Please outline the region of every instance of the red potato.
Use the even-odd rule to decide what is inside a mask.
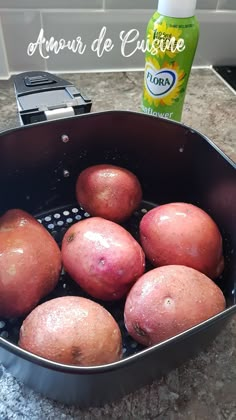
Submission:
[[[138,342],[146,346],[157,344],[174,336],[202,322],[219,313],[225,309],[226,304],[224,296],[219,287],[210,279],[202,273],[189,267],[172,265],[160,267],[152,270],[143,275],[134,285],[128,295],[125,306],[124,317],[126,327],[130,335]]]
[[[121,357],[122,351],[122,347],[121,334],[118,325],[110,313],[100,305],[88,299],[72,296],[66,296],[48,301],[40,305],[33,310],[24,321],[20,331],[19,346],[24,349],[30,352],[55,362],[72,365],[85,366],[89,366],[102,365],[118,361]]]
[[[140,224],[140,238],[142,246],[147,257],[154,266],[161,266],[175,264],[188,266],[200,271],[213,279],[219,276],[222,272],[224,268],[224,261],[222,245],[222,236],[216,224],[210,216],[201,209],[193,205],[185,203],[170,203],[155,208],[148,212],[143,218]]]
[[[126,169],[116,166],[108,164],[102,164],[89,167],[80,173],[76,185],[76,194],[77,200],[82,207],[93,216],[98,216],[118,223],[124,221],[129,218],[138,207],[142,199],[142,191],[141,186],[136,176],[131,172]]]
[[[96,298],[104,300],[116,300],[122,298],[128,291],[136,280],[143,274],[145,267],[145,257],[142,248],[129,232],[119,225],[113,222],[97,217],[93,217],[79,222],[70,227],[63,238],[62,247],[62,257],[64,268],[70,275],[87,293]]]
[[[56,285],[59,278],[61,267],[61,256],[59,248],[55,241],[42,225],[29,214],[21,210],[15,209],[6,212],[0,219],[0,316],[8,318],[21,316],[28,313],[36,306],[40,299],[52,291]]]

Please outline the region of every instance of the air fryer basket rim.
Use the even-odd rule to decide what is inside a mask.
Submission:
[[[141,118],[164,121],[168,124],[179,126],[185,128],[191,132],[200,136],[209,144],[236,170],[236,163],[218,146],[207,136],[200,131],[193,128],[186,124],[165,118],[158,117],[151,115],[141,113],[143,112],[120,110],[109,110],[107,111],[103,111],[93,112],[85,114],[53,120],[48,121],[44,121],[31,124],[24,126],[20,126],[5,130],[0,131],[0,137],[16,132],[20,130],[30,130],[35,127],[48,126],[62,123],[66,121],[71,121],[77,119],[89,119],[94,118],[105,115],[135,115]]]
[[[60,364],[40,357],[24,350],[4,338],[0,337],[0,346],[17,356],[52,370],[71,373],[92,374],[106,372],[127,366],[129,364],[139,359],[145,355],[157,351],[158,348],[164,347],[171,343],[181,340],[190,335],[200,330],[206,329],[218,321],[229,317],[236,313],[236,304],[233,305],[222,312],[207,320],[165,341],[151,347],[145,349],[136,354],[130,356],[117,362],[102,366],[84,367]],[[106,115],[133,115],[146,119],[165,120],[166,124],[171,124],[183,127],[190,132],[199,136],[205,141],[235,169],[236,169],[236,163],[231,160],[215,143],[202,133],[182,123],[177,122],[132,111],[115,110],[113,111],[108,111],[96,112],[57,120],[35,123],[27,126],[17,127],[0,132],[0,138],[6,135],[16,133],[22,130],[36,130],[37,127],[58,125],[77,119],[91,119]],[[67,134],[62,132],[61,134]]]
[[[6,339],[0,337],[0,347],[2,347],[15,355],[49,369],[66,373],[93,374],[107,372],[122,368],[149,354],[155,352],[159,349],[175,342],[184,340],[186,336],[189,336],[200,330],[207,330],[212,324],[222,320],[227,319],[236,314],[236,304],[231,307],[226,309],[220,313],[182,332],[160,343],[144,349],[137,353],[119,361],[105,365],[97,366],[84,367],[59,363],[41,357],[29,352],[10,342]]]

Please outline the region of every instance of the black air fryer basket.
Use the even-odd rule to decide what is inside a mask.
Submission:
[[[24,351],[17,346],[18,335],[22,319],[4,320],[0,318],[0,360],[12,374],[34,389],[51,398],[70,404],[77,404],[83,407],[104,404],[140,387],[168,372],[209,344],[232,315],[236,313],[235,289],[236,281],[236,190],[236,166],[209,140],[197,132],[181,124],[137,113],[113,111],[87,115],[31,125],[7,131],[0,134],[0,206],[1,214],[11,208],[20,208],[33,214],[51,233],[59,244],[66,230],[72,224],[90,215],[79,207],[75,199],[75,185],[78,174],[85,168],[93,164],[110,163],[127,168],[136,174],[142,184],[144,201],[125,226],[138,240],[138,225],[144,213],[155,205],[171,202],[182,201],[195,204],[209,213],[217,223],[223,235],[226,266],[223,276],[216,281],[223,291],[227,301],[227,308],[222,313],[179,335],[151,348],[145,349],[130,338],[125,330],[123,319],[123,301],[103,304],[114,316],[120,325],[123,336],[123,360],[109,365],[94,367],[78,367],[64,365],[49,361]],[[63,271],[58,286],[47,299],[58,296],[79,294],[85,296],[81,290]]]

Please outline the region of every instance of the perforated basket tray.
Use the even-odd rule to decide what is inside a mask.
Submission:
[[[177,201],[183,201],[195,204],[207,211],[215,220],[223,234],[226,263],[224,274],[217,282],[226,296],[227,308],[222,313],[207,321],[152,348],[144,349],[130,338],[125,330],[123,322],[123,301],[105,304],[120,324],[123,336],[123,360],[109,365],[87,368],[57,364],[26,352],[17,346],[19,327],[22,320],[0,320],[0,360],[14,375],[31,387],[53,399],[84,406],[100,405],[117,398],[159,377],[184,361],[209,344],[232,314],[236,313],[235,289],[236,269],[236,181],[235,164],[216,147],[210,140],[186,126],[149,116],[136,113],[114,111],[37,124],[0,133],[0,208],[1,214],[10,208],[21,208],[31,213],[42,222],[59,243],[66,229],[76,221],[90,216],[75,204],[75,183],[79,172],[90,165],[101,163],[112,163],[128,168],[138,176],[143,188],[144,201],[139,209],[128,222],[126,226],[137,239],[138,225],[143,213],[154,205]],[[80,288],[73,283],[66,274],[62,273],[57,289],[48,298],[69,294],[83,294]]]

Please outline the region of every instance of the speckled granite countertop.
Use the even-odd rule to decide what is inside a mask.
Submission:
[[[208,350],[178,369],[172,372],[161,380],[129,396],[118,402],[100,409],[93,409],[82,411],[74,407],[67,407],[43,398],[18,382],[0,366],[0,420],[17,419],[29,419],[34,420],[43,419],[84,419],[89,420],[96,419],[154,419],[219,420],[223,419],[232,420],[236,419],[236,318],[234,318],[219,336]],[[210,138],[229,156],[236,161],[236,97],[217,77],[209,68],[205,70],[193,70],[190,80],[184,109],[183,122],[199,130]],[[75,75],[65,75],[66,79],[71,81],[93,98],[93,111],[117,109],[139,110],[143,75],[139,73],[103,73],[105,74]],[[0,86],[0,130],[18,125],[12,81],[1,81]]]

